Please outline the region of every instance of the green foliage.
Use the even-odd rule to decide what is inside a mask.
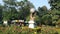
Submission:
[[[57,22],[60,18],[59,19],[60,13],[60,0],[50,0],[49,2],[51,6],[51,11],[52,19],[52,23],[55,23],[56,25]]]
[[[3,7],[4,6],[0,5],[0,24],[2,24],[2,18],[3,20],[2,15]]]
[[[47,8],[45,7],[47,6],[42,6],[44,7],[39,7],[38,10],[38,14],[37,14],[39,18],[38,18],[42,25],[43,24],[50,24],[52,19],[51,15],[49,13]]]
[[[3,16],[3,20],[7,20],[12,19],[12,16],[15,20],[15,18],[18,19],[26,19],[27,15],[28,17],[30,13],[30,8],[33,7],[33,4],[31,3],[27,0],[19,1],[19,2],[15,0],[2,0],[4,1],[4,5]],[[18,9],[18,7],[19,7],[19,8]]]
[[[60,8],[60,0],[50,0],[49,2],[52,7],[53,10],[54,8],[58,10],[60,10],[59,6]]]
[[[30,17],[29,18],[30,12],[30,8],[35,8],[33,4],[29,1],[27,0],[23,0],[18,2],[17,0],[3,0],[4,2],[4,6],[0,7],[3,8],[3,13],[2,11],[3,19],[4,20],[9,20],[13,18],[16,19],[23,19],[29,21]],[[35,20],[35,21],[40,23],[43,24],[41,23],[48,24],[54,24],[55,23],[56,24],[60,18],[60,0],[51,0],[49,1],[51,8],[51,10],[48,10],[46,6],[40,7],[38,7],[38,11],[35,13],[37,13],[35,17],[36,17]]]
[[[16,0],[3,0],[6,4],[11,5],[16,5],[16,1],[15,3]]]

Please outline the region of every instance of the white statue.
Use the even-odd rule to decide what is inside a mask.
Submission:
[[[29,27],[30,28],[34,28],[34,22],[35,24],[34,19],[35,17],[31,14],[36,10],[33,8],[31,8],[30,13],[31,13],[30,16]],[[32,16],[33,16],[33,17],[32,18]]]

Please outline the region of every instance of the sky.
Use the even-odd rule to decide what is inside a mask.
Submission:
[[[33,2],[33,4],[37,10],[38,7],[46,6],[49,10],[50,8],[50,4],[49,6],[48,0],[27,0],[30,1],[32,4]],[[2,4],[3,6],[3,4],[2,0],[0,0],[0,4]]]

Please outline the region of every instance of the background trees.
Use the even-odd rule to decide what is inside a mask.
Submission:
[[[0,24],[3,24],[1,23],[3,18],[2,17],[3,6],[1,4],[0,7]]]
[[[31,7],[34,7],[32,3],[31,3],[27,0],[19,1],[19,2],[16,0],[3,0],[4,2],[4,8],[5,6],[3,14],[4,18],[5,19],[3,20],[12,18],[15,19],[24,19],[31,13],[29,12]],[[6,14],[6,15],[5,16],[5,14]]]
[[[60,16],[60,0],[50,0],[49,2],[51,6],[51,11],[52,19],[52,23],[55,23],[56,24],[58,20],[59,22]]]
[[[44,7],[38,7],[38,14],[37,14],[39,17],[41,25],[42,24],[48,24],[49,22],[50,20],[51,22],[51,18],[49,14],[48,15],[48,10],[46,6],[42,6]]]
[[[4,4],[4,6],[0,5],[0,17],[2,14],[3,20],[7,20],[18,19],[27,20],[28,21],[29,20],[30,8],[36,8],[34,6],[30,1],[26,0],[19,1],[15,0],[3,0]],[[56,24],[60,23],[60,0],[50,0],[49,3],[51,7],[49,10],[48,10],[46,6],[41,7],[37,7],[39,8],[36,10],[36,18],[35,19],[36,23],[38,23],[48,25]],[[2,12],[2,13],[1,14],[1,12]]]

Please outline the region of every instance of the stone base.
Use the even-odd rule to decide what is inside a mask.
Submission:
[[[34,28],[34,23],[36,23],[32,20],[30,20],[29,23],[29,28]]]
[[[34,24],[29,24],[29,28],[34,28]]]
[[[3,24],[6,25],[7,25],[8,21],[4,21]]]

